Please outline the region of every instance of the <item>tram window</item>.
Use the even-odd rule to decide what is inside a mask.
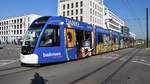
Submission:
[[[82,46],[82,42],[84,39],[84,31],[80,30],[76,30],[76,42],[78,47]]]
[[[103,36],[100,32],[98,35],[98,43],[103,43]]]
[[[40,46],[41,47],[53,47],[60,46],[60,30],[58,26],[54,25],[48,25],[48,26],[44,32],[41,39]]]
[[[85,40],[87,40],[91,41],[91,32],[85,31]]]

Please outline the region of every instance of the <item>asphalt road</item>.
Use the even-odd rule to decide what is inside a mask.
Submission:
[[[40,67],[21,67],[18,60],[19,58],[20,47],[12,47],[14,48],[9,47],[11,48],[7,48],[4,50],[0,50],[0,61],[0,83],[3,84],[150,84],[150,80],[149,79],[150,75],[149,70],[150,72],[150,49],[136,49],[130,48],[104,54],[83,59],[77,61],[73,61],[64,63],[54,64],[49,65]],[[7,51],[8,52],[10,53],[8,55]]]

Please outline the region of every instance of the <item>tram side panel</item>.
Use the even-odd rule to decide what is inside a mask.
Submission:
[[[65,49],[64,47],[66,59],[67,61],[71,60],[75,60],[76,58],[76,51],[77,53],[76,44],[76,36],[75,29],[74,28],[70,26],[71,27],[67,27],[64,29],[64,33],[65,45]]]
[[[98,29],[96,29],[96,34],[95,32],[96,40],[96,54],[99,54],[111,51],[111,45],[110,42],[111,44],[110,40],[110,36],[108,32],[109,31]]]
[[[112,35],[112,51],[118,50],[119,48],[119,35],[117,33],[116,35]]]

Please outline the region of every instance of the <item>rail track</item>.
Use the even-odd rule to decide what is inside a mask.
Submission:
[[[103,84],[107,84],[108,81],[116,74],[117,74],[117,72],[121,70],[135,55],[135,53],[136,53],[140,50],[137,49],[133,52],[132,50],[134,49],[130,50],[129,51],[124,53],[119,57],[114,60],[111,61],[96,69],[91,72],[90,72],[87,74],[69,83],[70,84],[75,84],[85,79],[90,76],[103,69],[109,66],[111,66],[111,64],[112,64],[124,57],[125,57],[132,53],[132,55],[124,62],[122,63],[124,64],[122,64],[113,72],[104,80],[100,83]]]

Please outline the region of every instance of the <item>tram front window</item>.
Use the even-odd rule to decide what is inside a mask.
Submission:
[[[34,49],[36,44],[41,31],[41,28],[44,26],[40,25],[33,25],[35,26],[31,26],[26,33],[24,39],[22,46],[22,54],[29,54],[33,53]]]
[[[34,30],[28,30],[26,36],[25,34],[25,39],[23,45],[24,46],[25,46],[35,47],[35,45],[40,33],[40,30],[38,29]]]

